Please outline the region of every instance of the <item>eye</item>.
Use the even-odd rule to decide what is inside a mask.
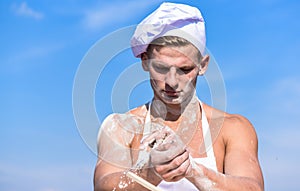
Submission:
[[[153,63],[152,66],[156,72],[163,73],[164,74],[168,72],[169,71],[169,67],[168,67],[158,64]]]
[[[179,69],[179,72],[181,72],[185,74],[187,74],[191,72],[193,70],[194,70],[195,67],[183,67]]]

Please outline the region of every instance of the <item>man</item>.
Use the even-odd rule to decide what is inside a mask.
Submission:
[[[149,73],[151,86],[153,90],[154,96],[151,102],[123,114],[113,114],[106,118],[101,127],[98,139],[98,146],[99,158],[96,166],[94,181],[95,190],[148,190],[144,187],[124,176],[128,170],[136,172],[139,176],[163,190],[199,190],[203,191],[214,190],[234,191],[251,190],[260,191],[264,190],[263,179],[257,155],[257,137],[254,129],[250,122],[242,116],[229,114],[211,107],[197,99],[195,89],[198,76],[203,75],[207,69],[210,57],[204,53],[205,47],[205,32],[204,21],[199,10],[188,5],[169,3],[163,3],[158,9],[142,21],[137,28],[131,42],[134,55],[141,58],[143,69]]]

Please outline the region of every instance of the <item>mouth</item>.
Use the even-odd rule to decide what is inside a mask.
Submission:
[[[163,92],[166,96],[171,97],[179,97],[180,93],[179,91],[175,91],[165,90]]]

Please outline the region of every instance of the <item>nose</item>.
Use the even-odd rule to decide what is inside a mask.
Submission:
[[[176,68],[173,67],[172,66],[166,76],[165,81],[167,86],[168,86],[175,90],[178,86],[177,72]]]

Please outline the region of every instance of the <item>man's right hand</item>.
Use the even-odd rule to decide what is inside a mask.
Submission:
[[[178,135],[168,127],[165,127],[155,132],[147,137],[142,143],[143,144],[147,143],[147,142],[151,143],[155,140],[153,147],[150,152],[150,160],[157,174],[164,180],[169,182],[173,181],[177,181],[187,176],[191,173],[191,166],[189,154],[184,143],[183,143]]]

